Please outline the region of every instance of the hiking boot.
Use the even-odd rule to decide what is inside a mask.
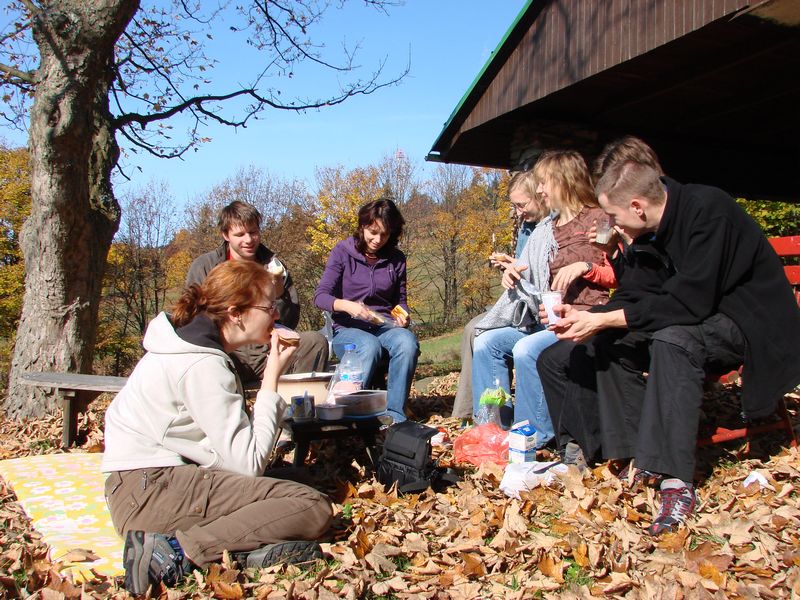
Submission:
[[[660,504],[659,511],[648,530],[651,535],[657,536],[663,533],[676,529],[685,522],[687,518],[693,514],[696,504],[696,496],[693,487],[678,479],[665,479],[661,485],[659,494]]]
[[[308,562],[324,558],[319,544],[314,541],[297,540],[299,541],[289,541],[266,545],[251,552],[232,553],[232,558],[245,568],[260,568],[278,564],[295,564]]]
[[[158,596],[157,591],[161,582],[168,586],[173,586],[192,570],[192,564],[185,556],[176,538],[158,533],[146,533],[142,531],[130,531],[126,533],[123,555],[123,564],[125,571],[124,588],[135,596],[144,595],[150,586],[153,585],[153,595]]]
[[[636,491],[641,488],[646,487],[658,488],[664,479],[664,475],[646,470],[637,468],[633,466],[633,461],[629,461],[617,475],[618,479],[631,491]]]
[[[564,448],[562,462],[566,465],[575,465],[581,473],[588,469],[588,464],[581,448],[576,442],[568,442]]]

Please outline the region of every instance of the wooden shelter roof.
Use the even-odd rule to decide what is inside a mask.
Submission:
[[[636,134],[650,143],[658,153],[666,171],[679,180],[715,184],[739,196],[800,200],[800,0],[749,1],[745,0],[529,0],[451,116],[428,154],[428,160],[503,168],[519,167],[520,157],[514,148],[534,148],[573,147],[591,159],[607,141],[625,134]]]

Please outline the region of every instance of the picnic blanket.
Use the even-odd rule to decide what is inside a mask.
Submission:
[[[12,488],[34,527],[50,547],[50,560],[64,561],[76,581],[85,581],[93,578],[91,570],[110,576],[123,575],[122,559],[123,541],[114,530],[104,497],[105,475],[100,471],[101,453],[69,453],[35,456],[0,461],[0,474]],[[71,562],[64,558],[74,549],[89,550],[100,558],[91,562]],[[81,552],[72,552],[72,556],[80,557]]]

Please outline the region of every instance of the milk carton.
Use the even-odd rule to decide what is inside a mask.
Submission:
[[[514,449],[509,449],[509,463],[530,463],[536,461],[536,448],[527,451],[523,451]]]
[[[509,448],[509,463],[515,463],[532,462],[536,460],[536,447],[537,437],[536,430],[526,421],[514,425],[508,436]]]

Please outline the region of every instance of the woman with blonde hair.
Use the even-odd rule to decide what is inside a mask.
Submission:
[[[322,494],[302,484],[263,476],[276,441],[286,405],[277,392],[277,381],[297,347],[283,342],[276,327],[276,291],[272,277],[260,264],[250,261],[227,261],[214,268],[202,284],[188,286],[170,314],[161,313],[150,322],[143,341],[146,352],[105,414],[105,451],[101,469],[108,474],[104,490],[114,526],[124,538],[125,588],[134,595],[146,594],[149,586],[173,585],[193,569],[220,560],[225,549],[248,568],[283,562],[301,562],[323,556],[315,540],[327,530],[332,516],[330,501]],[[246,408],[242,387],[229,353],[243,345],[270,343],[272,348],[251,415]]]
[[[598,283],[583,276],[595,265],[604,264],[605,258],[602,249],[589,241],[588,232],[605,215],[598,205],[587,166],[581,155],[573,151],[547,151],[542,154],[533,168],[538,199],[546,206],[550,214],[537,225],[518,261],[506,267],[502,284],[508,290],[513,290],[522,278],[538,292],[556,290],[562,293],[563,301],[584,309],[605,302],[608,297],[608,280]],[[541,352],[556,341],[555,334],[538,324],[524,331],[510,325],[483,331],[479,323],[474,348],[473,379],[473,410],[477,411],[481,392],[487,388],[495,388],[497,383],[510,393],[509,366],[513,364],[516,374],[516,394],[514,408],[514,421],[528,420],[537,430],[537,445],[542,448],[553,438],[554,433],[536,368],[536,360]]]
[[[493,252],[489,257],[490,265],[504,269],[511,265],[521,254],[530,235],[539,221],[547,215],[546,208],[537,200],[536,188],[537,184],[532,169],[513,172],[508,181],[508,194],[513,213],[516,228],[514,232],[515,244],[514,258],[505,253]],[[485,311],[471,319],[464,327],[460,347],[461,367],[451,417],[466,418],[472,416],[473,406],[472,371],[475,335],[475,327],[486,315]]]

